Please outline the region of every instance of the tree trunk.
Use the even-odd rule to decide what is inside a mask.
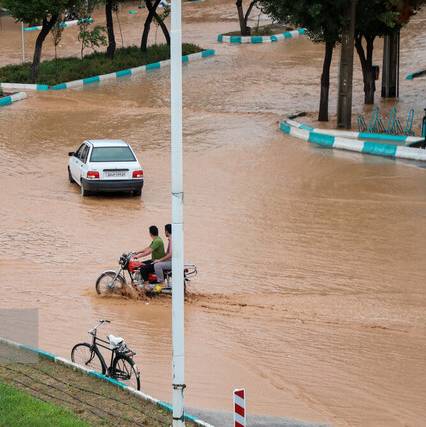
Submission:
[[[144,30],[142,35],[141,44],[141,50],[144,52],[148,51],[147,50],[148,38],[151,25],[153,19],[157,8],[161,0],[155,0],[153,5],[151,1],[152,0],[145,0],[145,3],[147,8],[149,12],[144,24]]]
[[[36,39],[35,47],[31,69],[31,79],[32,83],[36,83],[38,75],[39,67],[41,59],[42,50],[43,44],[47,36],[53,27],[56,23],[58,19],[58,15],[53,15],[50,19],[50,21],[44,18],[42,22],[42,28]]]
[[[250,35],[250,29],[247,27],[246,22],[245,16],[244,14],[242,0],[236,0],[236,5],[238,13],[240,27],[240,31],[242,36],[246,36]]]
[[[375,84],[375,77],[373,74],[373,57],[374,41],[375,37],[371,36],[366,37],[361,34],[357,34],[355,40],[355,45],[360,61],[362,70],[364,87],[364,100],[365,104],[374,104]],[[366,41],[366,53],[362,42],[362,38],[365,37]]]
[[[339,128],[350,129],[352,125],[352,104],[353,82],[353,63],[356,10],[358,0],[350,0],[347,5],[347,8],[344,14],[345,23],[342,30],[341,49],[339,72],[338,98],[337,107],[337,127]]]
[[[248,19],[251,13],[253,8],[256,4],[259,1],[257,0],[252,0],[248,8],[244,17],[244,19],[246,30],[247,28],[250,35],[251,31],[251,28],[247,26],[248,20]]]
[[[113,59],[115,53],[116,47],[116,43],[114,31],[113,16],[113,10],[112,12],[113,4],[113,0],[106,0],[105,7],[106,21],[107,27],[108,41],[108,45],[106,54],[108,58]]]
[[[332,59],[333,51],[335,44],[334,42],[327,41],[325,45],[325,53],[324,57],[323,68],[321,78],[321,88],[320,103],[319,110],[318,121],[328,121],[329,90],[330,82],[330,68]]]
[[[373,74],[373,61],[374,39],[376,37],[366,37],[367,45],[367,71],[364,88],[365,96],[365,104],[374,104],[374,99],[376,87],[375,86],[375,77]]]
[[[162,30],[168,46],[170,46],[170,35],[167,27],[163,20],[157,15],[156,11],[154,16],[155,18]]]

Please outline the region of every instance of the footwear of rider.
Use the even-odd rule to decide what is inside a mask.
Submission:
[[[165,286],[164,283],[159,283],[155,285],[153,291],[157,293],[159,293],[163,290]]]

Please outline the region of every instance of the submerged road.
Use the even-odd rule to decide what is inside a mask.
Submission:
[[[191,296],[186,303],[186,405],[216,411],[229,411],[233,387],[245,387],[249,397],[249,413],[337,426],[387,427],[418,426],[424,423],[426,352],[426,263],[426,171],[410,164],[377,157],[320,149],[282,134],[276,123],[291,111],[316,111],[324,47],[304,39],[261,45],[230,46],[215,43],[217,34],[238,28],[234,0],[208,0],[184,6],[184,39],[219,51],[216,57],[184,66],[185,205],[186,258],[198,265],[199,275],[191,284]],[[102,317],[113,321],[98,333],[121,335],[136,352],[136,363],[141,367],[143,391],[165,401],[171,400],[171,308],[169,298],[146,302],[98,297],[93,289],[97,276],[105,269],[116,268],[120,253],[144,248],[149,241],[148,226],[170,223],[169,126],[169,69],[164,70],[106,85],[51,93],[30,94],[29,99],[0,110],[0,176],[1,186],[0,271],[2,276],[0,308],[36,308],[39,312],[39,347],[68,358],[73,344],[88,338],[87,332]],[[144,166],[146,183],[142,199],[111,195],[82,198],[77,187],[67,182],[67,154],[88,138],[122,138],[131,144]],[[409,72],[426,53],[426,11],[422,11],[402,32],[401,75]],[[1,63],[20,60],[20,26],[3,18],[0,40]],[[418,83],[403,80],[397,109],[423,111],[425,93]],[[132,16],[125,7],[120,16],[125,44],[139,43],[144,11]],[[74,28],[64,31],[60,55],[79,55],[79,46]],[[354,101],[356,113],[363,111],[362,77],[356,64]],[[335,111],[338,51],[332,66],[331,112]],[[27,34],[27,52],[33,47],[35,34]],[[43,55],[53,57],[54,51],[48,40]],[[384,111],[393,104],[377,99]],[[375,63],[381,59],[380,42],[375,53]],[[102,24],[101,12],[95,22]]]

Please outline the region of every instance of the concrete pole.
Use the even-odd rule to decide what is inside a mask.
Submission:
[[[384,40],[383,60],[382,83],[382,87],[381,96],[384,98],[392,98],[399,97],[399,84],[400,40],[400,30],[397,30],[389,34],[385,35]]]
[[[347,23],[345,28],[343,29],[341,49],[338,95],[337,116],[337,124],[338,128],[351,129],[352,109],[352,93],[353,71],[354,40],[357,0],[351,0],[346,11],[345,18]]]
[[[25,61],[25,45],[24,28],[24,24],[25,23],[21,22],[21,38],[22,56],[22,63],[26,62]]]
[[[172,333],[173,355],[173,427],[180,427],[185,426],[184,415],[184,390],[185,386],[184,379],[184,257],[183,224],[183,205],[184,201],[183,182],[182,120],[182,37],[181,0],[172,0],[171,5],[171,163],[172,185],[172,230],[173,246],[172,269]]]

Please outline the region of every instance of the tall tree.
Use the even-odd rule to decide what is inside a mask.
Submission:
[[[244,12],[243,5],[243,0],[236,0],[236,5],[238,13],[240,27],[240,31],[242,36],[246,36],[250,35],[251,31],[251,29],[248,25],[248,20],[252,11],[254,7],[258,2],[258,0],[250,0],[246,12]]]
[[[357,11],[357,15],[355,39],[355,45],[360,61],[362,70],[364,87],[364,98],[365,104],[374,104],[375,80],[373,73],[373,56],[375,39],[398,30],[409,21],[410,17],[423,5],[426,4],[426,0],[359,0]]]
[[[35,45],[32,65],[31,70],[31,81],[36,82],[38,75],[38,71],[41,59],[43,44],[46,38],[59,19],[60,20],[66,9],[70,8],[80,1],[85,0],[3,0],[4,7],[8,9],[13,17],[18,21],[26,23],[32,23],[41,24],[42,28],[37,37]]]
[[[113,13],[113,9],[117,4],[115,0],[105,0],[105,7],[106,23],[108,39],[108,45],[106,55],[111,59],[113,59],[115,53],[116,47],[116,43],[114,30]]]
[[[309,36],[314,42],[325,42],[325,49],[323,67],[321,78],[321,88],[318,121],[328,121],[329,88],[330,86],[330,68],[335,45],[340,41],[344,12],[344,8],[348,0],[259,0],[262,11],[278,21],[283,22],[288,22],[294,25],[306,28]]]
[[[167,43],[170,47],[170,36],[166,25],[156,12],[161,0],[145,0],[145,3],[148,10],[148,14],[144,24],[144,28],[141,41],[141,50],[146,52],[148,43],[148,38],[151,26],[153,19],[155,19],[161,27],[165,37]]]

